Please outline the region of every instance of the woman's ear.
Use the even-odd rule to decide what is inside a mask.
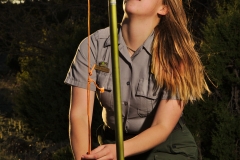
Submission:
[[[166,5],[161,5],[158,11],[158,14],[161,15],[166,15],[168,12],[168,6]]]

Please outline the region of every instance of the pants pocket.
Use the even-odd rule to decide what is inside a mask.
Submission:
[[[198,151],[196,143],[191,133],[186,126],[183,126],[182,130],[175,131],[171,136],[171,149],[174,154],[179,154],[184,156],[188,159],[198,159]]]
[[[154,160],[173,160],[171,159],[170,159],[169,155],[163,155],[159,154],[161,155],[156,155],[154,156]],[[163,154],[163,153],[162,152],[162,154]]]
[[[154,160],[189,160],[189,158],[183,155],[178,155],[166,153],[161,153],[159,154],[158,154],[154,156]]]

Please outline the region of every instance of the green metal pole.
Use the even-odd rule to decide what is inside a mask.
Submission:
[[[117,156],[117,160],[124,160],[123,133],[122,119],[121,92],[120,79],[119,60],[118,41],[118,34],[117,15],[117,5],[116,0],[109,0],[109,15],[110,31],[111,43],[112,63],[112,70],[113,82],[114,98],[115,118],[115,124],[116,124],[115,128],[116,146]]]

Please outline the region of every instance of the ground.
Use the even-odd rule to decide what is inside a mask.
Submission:
[[[11,72],[4,62],[5,57],[0,54],[0,160],[58,160],[62,159],[67,160],[71,160],[72,157],[69,146],[69,142],[67,141],[56,143],[49,141],[40,140],[35,136],[31,133],[30,128],[19,119],[12,109],[13,103],[12,99],[14,90],[17,86],[15,76],[16,78],[16,74]]]

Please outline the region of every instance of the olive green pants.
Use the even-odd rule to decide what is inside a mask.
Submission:
[[[125,158],[125,160],[186,160],[190,159],[193,160],[197,160],[198,158],[198,153],[197,146],[194,139],[192,135],[188,129],[185,124],[180,124],[181,127],[174,129],[165,142],[162,143],[150,150],[142,154]],[[111,144],[116,142],[113,138],[109,138],[109,136],[106,136],[105,133],[104,126],[100,126],[97,132],[98,140],[100,144]]]

